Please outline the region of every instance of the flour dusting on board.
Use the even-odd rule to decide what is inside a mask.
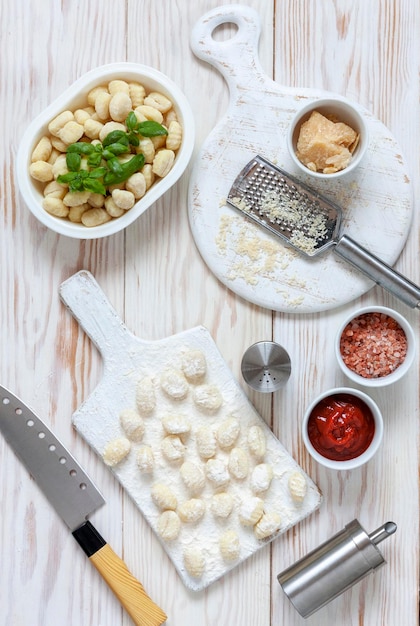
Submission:
[[[284,448],[252,405],[232,375],[208,331],[201,326],[156,342],[144,342],[128,332],[88,272],[81,272],[61,285],[60,295],[70,310],[98,347],[104,357],[104,375],[96,389],[72,416],[75,427],[107,464],[148,521],[171,559],[185,585],[195,591],[203,589],[314,511],[321,504],[321,496],[316,486]]]

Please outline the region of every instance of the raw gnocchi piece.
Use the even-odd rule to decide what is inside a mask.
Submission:
[[[105,447],[103,453],[103,460],[107,466],[114,467],[123,461],[128,455],[132,446],[130,442],[127,438],[121,437],[111,440]]]
[[[220,492],[212,496],[211,505],[211,511],[215,517],[223,518],[227,518],[231,513],[233,509],[234,501],[232,495],[226,492]]]
[[[112,96],[109,102],[109,114],[112,119],[118,122],[123,122],[125,120],[132,109],[132,103],[129,94],[128,84],[127,86],[127,91],[116,91]]]
[[[84,204],[73,207],[70,208],[68,214],[68,219],[73,222],[76,223],[81,223],[81,219],[84,212],[89,209],[88,203]]]
[[[158,92],[150,92],[144,99],[144,104],[148,106],[154,107],[162,113],[166,113],[168,111],[172,108],[172,102],[167,97],[162,94]]]
[[[165,177],[168,174],[172,167],[175,159],[175,155],[174,151],[166,149],[161,149],[157,151],[152,164],[152,168],[155,175],[161,178]]]
[[[187,380],[191,383],[196,384],[202,381],[206,374],[207,368],[206,358],[202,351],[198,350],[190,350],[183,356],[182,363],[182,370]]]
[[[209,459],[205,466],[205,470],[207,478],[215,487],[220,487],[224,486],[228,483],[230,479],[229,474],[227,467],[224,462],[220,459]]]
[[[273,477],[273,469],[271,465],[267,463],[263,463],[255,466],[252,472],[250,480],[251,488],[255,493],[259,493],[264,492],[268,490],[271,484]]]
[[[255,526],[262,516],[264,511],[264,503],[262,499],[256,496],[252,496],[244,500],[241,505],[239,511],[239,519],[242,525],[247,526]]]
[[[144,138],[140,139],[138,149],[136,151],[140,152],[144,155],[146,164],[152,164],[155,156],[155,148],[151,138]]]
[[[171,462],[174,462],[183,460],[185,453],[185,447],[179,436],[175,435],[169,435],[163,438],[161,446],[162,453],[167,460]]]
[[[52,171],[54,179],[57,179],[59,175],[68,173],[68,171],[66,161],[66,155],[64,154],[59,154],[52,165]]]
[[[48,196],[61,199],[65,196],[66,192],[66,188],[62,185],[53,180],[53,181],[49,182],[44,189],[44,196],[46,197]]]
[[[195,523],[199,521],[203,516],[205,512],[205,506],[203,500],[195,498],[189,500],[182,503],[178,508],[178,515],[182,522],[189,523]]]
[[[109,196],[104,199],[104,205],[107,212],[111,217],[115,218],[119,217],[124,214],[125,210],[117,206],[115,202],[111,196]]]
[[[230,475],[235,478],[239,480],[245,479],[248,474],[249,470],[249,461],[247,453],[243,449],[239,448],[233,448],[230,453],[228,463],[228,467]]]
[[[118,92],[122,92],[128,95],[129,95],[130,91],[129,88],[129,84],[125,81],[121,79],[113,79],[115,80],[111,80],[108,84],[108,89],[109,93],[113,96]]]
[[[106,91],[100,91],[96,97],[94,105],[96,113],[99,119],[106,121],[109,117],[109,106],[112,96]]]
[[[67,145],[78,141],[82,137],[84,133],[84,129],[83,125],[79,124],[75,120],[67,122],[60,130],[59,133],[59,137],[62,142]]]
[[[165,541],[172,541],[176,539],[179,535],[181,526],[181,521],[178,515],[175,511],[171,510],[167,510],[162,512],[158,519],[157,524],[157,531],[161,538]]]
[[[102,85],[94,87],[90,90],[87,96],[87,101],[90,106],[94,107],[97,97],[102,93],[108,93],[108,90],[106,86]]]
[[[48,182],[52,181],[54,177],[53,170],[53,166],[49,163],[45,161],[39,160],[32,163],[29,168],[29,172],[32,178],[41,182]]]
[[[230,562],[234,561],[238,559],[240,554],[240,544],[239,537],[236,531],[232,530],[226,530],[221,536],[219,540],[220,553],[224,561]]]
[[[51,155],[52,151],[52,146],[51,141],[48,136],[43,136],[35,147],[32,153],[31,158],[31,162],[42,161],[48,161]]]
[[[90,195],[90,191],[77,191],[75,192],[69,192],[64,196],[63,201],[65,205],[70,207],[74,206],[78,206],[86,203]]]
[[[193,400],[197,407],[204,412],[213,413],[217,411],[222,406],[223,399],[219,389],[216,385],[204,384],[195,388],[193,394]]]
[[[126,182],[126,189],[131,192],[136,200],[137,200],[144,196],[146,189],[146,181],[144,176],[142,172],[137,172],[128,178]]]
[[[163,390],[170,398],[178,400],[184,399],[188,395],[189,385],[182,371],[172,368],[168,368],[161,373],[160,383]]]
[[[221,423],[219,427],[216,432],[216,438],[219,445],[221,449],[227,450],[233,447],[238,438],[240,431],[240,427],[239,420],[233,417],[229,417]]]
[[[151,377],[145,377],[137,382],[135,394],[136,404],[137,409],[141,415],[150,415],[155,410],[156,404],[156,398],[154,385]]]
[[[56,137],[59,137],[60,130],[64,127],[66,123],[74,120],[74,115],[71,111],[67,110],[61,113],[52,120],[48,125],[48,129],[51,134]]]
[[[180,475],[187,489],[191,495],[198,495],[204,489],[205,483],[205,475],[203,469],[198,465],[190,461],[185,461],[182,465],[180,469]]]
[[[145,117],[147,120],[151,120],[156,122],[162,124],[163,120],[163,116],[161,112],[153,106],[143,104],[135,108],[135,113],[138,113]]]
[[[208,426],[203,426],[198,428],[195,434],[196,436],[196,441],[197,449],[199,456],[203,459],[210,459],[215,455],[217,447],[216,440],[213,430]]]
[[[177,150],[180,148],[182,141],[182,128],[178,121],[171,121],[168,128],[168,134],[166,140],[166,147],[171,150]]]
[[[190,576],[194,578],[201,578],[205,570],[206,564],[204,553],[202,548],[194,545],[190,545],[185,548],[183,556],[184,564],[186,569]]]
[[[102,194],[96,193],[91,193],[88,199],[88,204],[91,206],[96,208],[104,206],[105,200],[104,196]]]
[[[164,483],[155,483],[151,488],[151,497],[153,501],[158,508],[162,510],[176,510],[178,502],[176,496],[169,486]]]
[[[281,525],[281,520],[280,515],[274,512],[269,513],[264,513],[260,519],[254,527],[254,533],[257,539],[261,540],[271,536],[279,530]]]
[[[142,171],[145,180],[146,186],[146,190],[147,190],[151,187],[155,180],[155,176],[152,170],[152,168],[151,164],[146,163],[143,168]]]
[[[266,453],[266,438],[262,428],[258,425],[254,425],[249,428],[248,435],[248,445],[250,453],[258,460],[262,460]]]
[[[186,416],[181,414],[171,414],[165,415],[162,419],[162,424],[165,431],[169,434],[182,435],[186,435],[190,432],[191,428],[190,422]]]
[[[98,120],[90,118],[84,122],[84,133],[88,138],[93,140],[100,138],[100,135],[104,126],[104,124]]]
[[[43,208],[49,213],[58,217],[66,217],[69,215],[70,209],[64,204],[60,198],[58,198],[47,196],[42,202]]]
[[[303,473],[299,471],[294,471],[290,476],[288,480],[288,485],[289,491],[292,497],[295,502],[300,503],[304,500],[307,492],[307,481]]]
[[[143,104],[146,93],[144,86],[139,83],[133,82],[128,84],[129,88],[129,94],[134,108],[139,106]]]
[[[136,453],[136,459],[137,465],[139,469],[142,473],[149,474],[153,472],[154,466],[154,458],[153,451],[150,445],[141,445],[138,449]]]
[[[127,438],[134,442],[138,443],[142,441],[144,435],[145,429],[144,422],[142,418],[135,410],[131,409],[126,409],[121,412],[119,417],[121,426],[126,434]]]
[[[121,189],[113,189],[111,196],[113,200],[117,207],[126,211],[130,209],[134,206],[135,202],[135,198],[134,194],[130,191]]]
[[[111,220],[111,216],[107,212],[107,211],[101,208],[93,208],[84,212],[81,219],[84,226],[89,227],[93,227],[98,226],[107,222]]]

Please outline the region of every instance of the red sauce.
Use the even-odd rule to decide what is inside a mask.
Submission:
[[[308,422],[308,436],[316,451],[323,456],[331,460],[349,460],[359,456],[368,448],[374,436],[375,426],[373,415],[369,407],[360,399],[349,394],[337,394],[325,398],[312,410]]]

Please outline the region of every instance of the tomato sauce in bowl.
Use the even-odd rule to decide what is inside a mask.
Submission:
[[[375,401],[367,394],[357,388],[345,387],[337,387],[323,392],[312,401],[305,411],[302,424],[302,435],[305,446],[310,455],[320,464],[330,469],[339,470],[347,470],[359,467],[370,460],[377,452],[381,444],[383,433],[383,419],[381,411]]]
[[[364,401],[350,394],[336,394],[322,399],[313,409],[309,417],[307,426],[309,439],[316,451],[323,456],[332,460],[343,461],[353,459],[366,451],[373,439],[375,431],[375,421],[371,410]]]

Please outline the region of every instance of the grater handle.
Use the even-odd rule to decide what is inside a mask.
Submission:
[[[343,235],[337,242],[334,247],[335,253],[347,261],[382,287],[391,293],[412,308],[420,309],[420,287],[415,284],[396,271],[384,262],[361,246],[347,235]]]

